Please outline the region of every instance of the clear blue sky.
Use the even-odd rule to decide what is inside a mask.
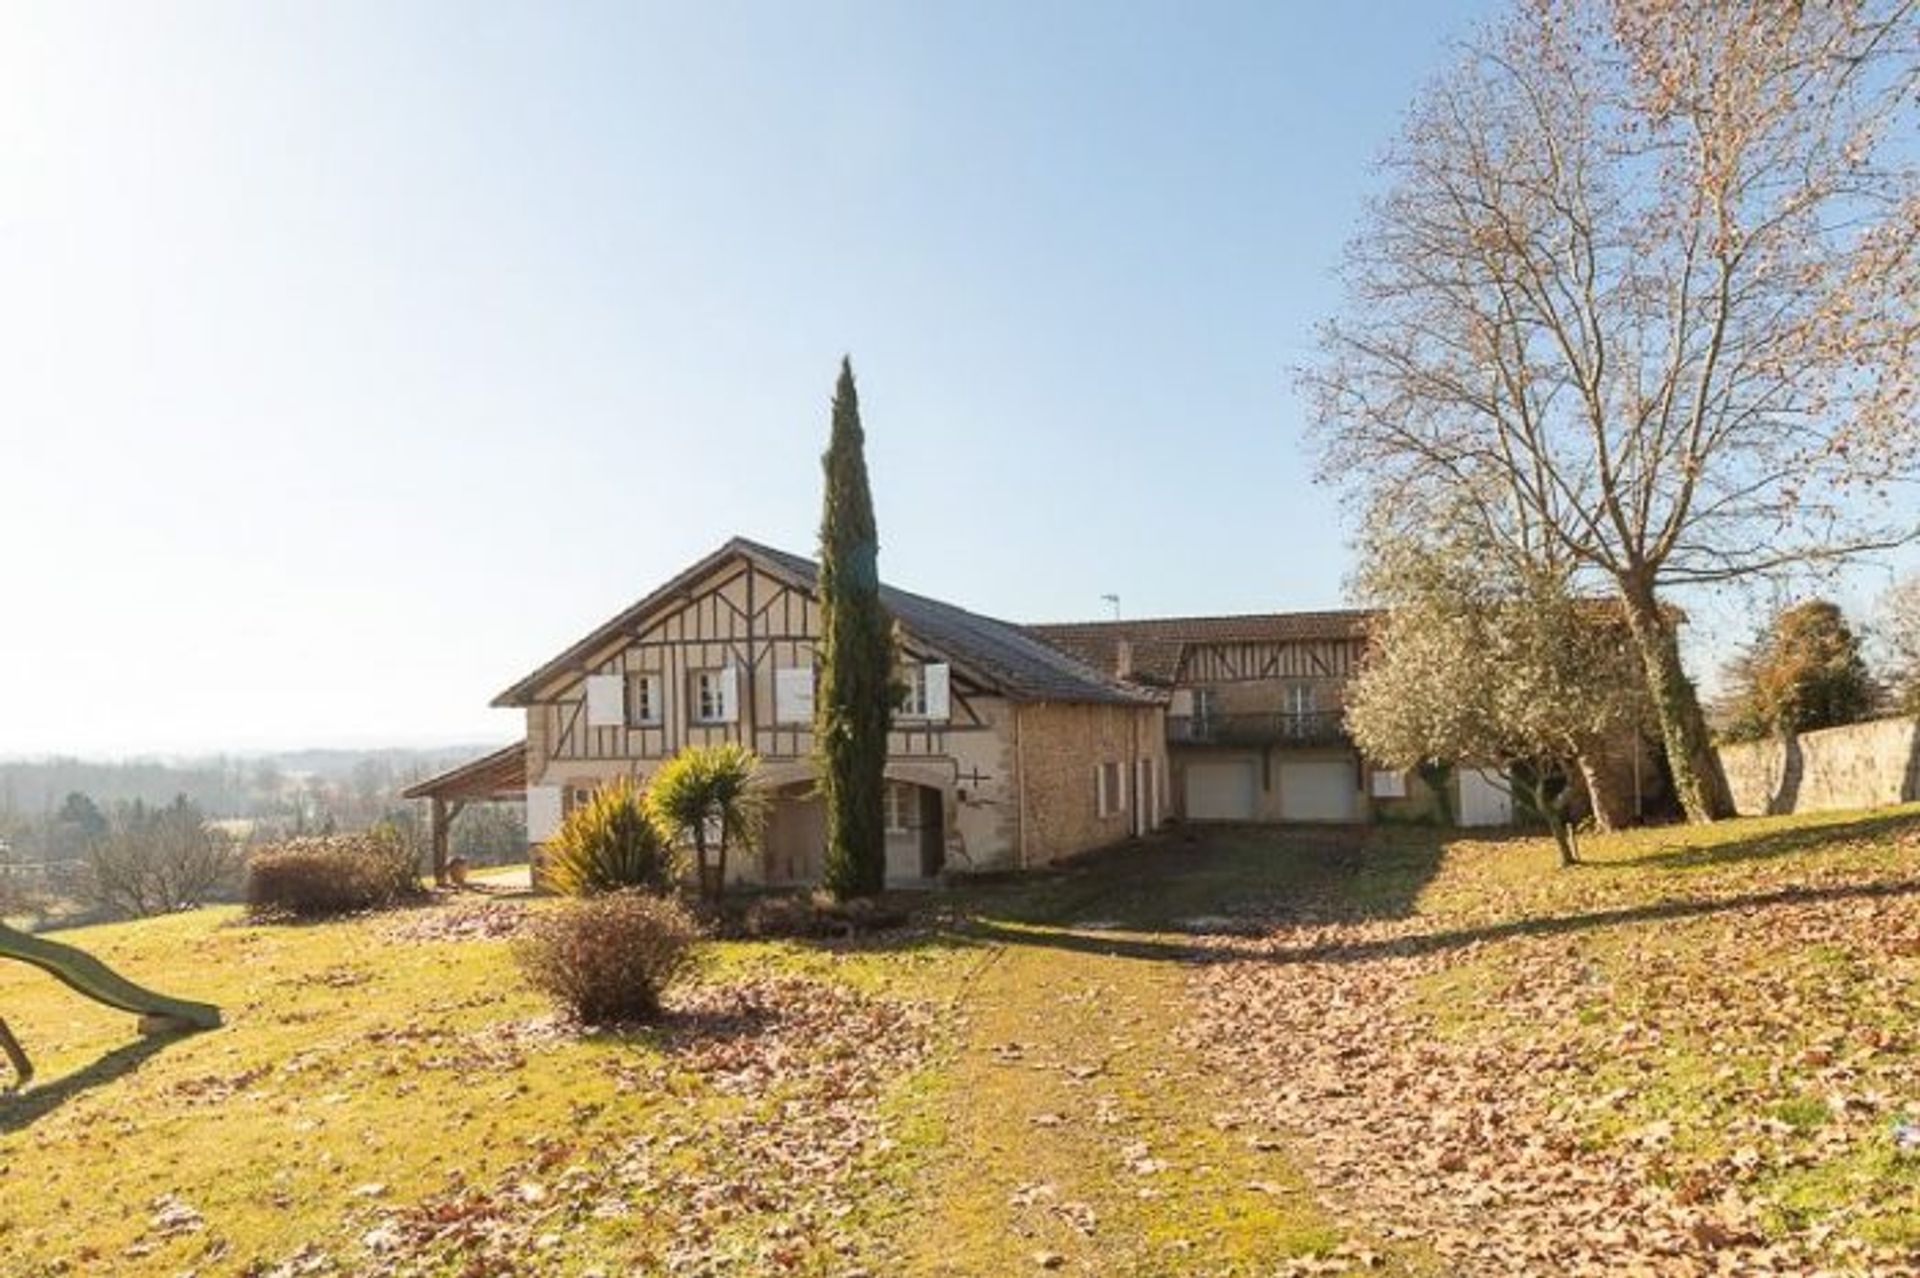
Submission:
[[[734,531],[810,552],[829,394],[841,352],[857,363],[888,579],[1016,620],[1101,615],[1109,591],[1133,614],[1315,607],[1339,603],[1347,559],[1337,505],[1313,485],[1289,375],[1336,296],[1330,274],[1402,108],[1486,4],[410,5],[55,3],[0,8],[0,538],[0,754],[508,738],[519,724],[485,704],[498,689]]]

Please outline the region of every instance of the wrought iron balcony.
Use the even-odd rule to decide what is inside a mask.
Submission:
[[[1166,720],[1168,740],[1173,744],[1260,746],[1276,745],[1313,746],[1345,745],[1349,741],[1340,711],[1318,711],[1307,713],[1266,713],[1212,714],[1204,716],[1171,716]]]

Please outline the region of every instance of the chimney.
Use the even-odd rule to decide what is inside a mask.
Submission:
[[[1122,680],[1130,680],[1133,675],[1133,655],[1131,641],[1125,638],[1121,638],[1116,641],[1115,662],[1116,677]]]

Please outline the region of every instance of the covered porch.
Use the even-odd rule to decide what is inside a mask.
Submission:
[[[447,882],[451,824],[467,804],[479,802],[526,802],[526,744],[524,740],[425,780],[403,791],[404,798],[429,800],[433,879],[437,886]]]
[[[887,886],[913,888],[933,886],[947,864],[955,798],[954,772],[950,764],[894,759],[885,765],[885,842]],[[824,874],[826,828],[825,811],[816,793],[817,771],[809,760],[764,765],[760,779],[771,801],[759,852],[758,877],[763,884],[782,887],[819,884]]]

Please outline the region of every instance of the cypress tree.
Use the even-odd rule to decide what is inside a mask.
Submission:
[[[877,533],[864,455],[864,440],[850,360],[843,359],[833,403],[830,442],[823,459],[825,479],[819,558],[819,593],[821,613],[821,667],[814,733],[820,758],[820,787],[826,814],[825,884],[840,899],[879,892],[885,884],[883,784],[892,706],[893,629],[879,597]]]

